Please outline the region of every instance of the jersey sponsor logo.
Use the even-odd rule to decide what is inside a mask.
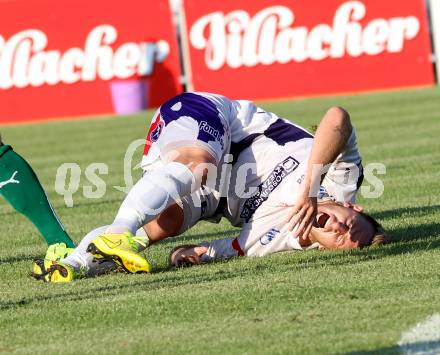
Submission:
[[[274,228],[271,228],[264,236],[260,238],[260,244],[263,245],[267,245],[274,239],[275,239],[280,232],[280,231]]]
[[[21,182],[17,180],[16,181],[15,177],[18,173],[18,171],[15,171],[12,176],[8,180],[1,182],[0,183],[0,188],[2,188],[7,185],[13,183],[18,184]]]
[[[222,147],[223,149],[224,147],[224,141],[223,143],[224,138],[222,133],[218,130],[212,127],[209,123],[205,121],[201,121],[199,124],[199,130],[205,132],[209,135],[213,137],[215,140],[219,142]]]
[[[252,216],[255,212],[269,197],[270,193],[278,187],[284,179],[287,176],[293,172],[299,166],[299,162],[295,159],[290,156],[282,162],[277,165],[265,181],[264,181],[259,185],[256,193],[248,199],[246,201],[240,216],[242,218],[248,223]]]

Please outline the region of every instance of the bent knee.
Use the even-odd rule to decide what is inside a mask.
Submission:
[[[145,225],[144,229],[148,236],[150,241],[154,242],[162,240],[167,238],[176,236],[179,234],[183,224],[184,217],[182,208],[176,204],[174,204],[169,207],[163,212],[154,220]]]
[[[187,166],[189,170],[193,173],[196,180],[199,184],[206,185],[208,180],[209,182],[212,179],[216,180],[217,174],[217,162],[215,157],[205,149],[196,147],[184,147],[176,150],[174,154],[169,156],[170,161],[178,162]]]
[[[339,124],[345,125],[350,124],[350,116],[349,114],[343,107],[339,106],[331,106],[327,111],[328,115],[329,114],[337,120]]]

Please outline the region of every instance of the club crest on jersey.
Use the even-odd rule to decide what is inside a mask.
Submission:
[[[149,140],[152,142],[156,142],[159,138],[162,132],[165,125],[164,121],[161,119],[160,114],[158,117],[151,127],[150,133],[149,136]]]
[[[269,244],[272,240],[276,238],[276,237],[280,232],[280,231],[274,228],[271,228],[262,238],[261,236],[260,241],[261,245],[265,245]]]
[[[324,186],[321,185],[319,191],[318,195],[318,199],[321,199],[330,198],[330,196],[327,190]]]

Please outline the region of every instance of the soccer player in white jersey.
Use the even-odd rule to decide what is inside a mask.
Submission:
[[[130,273],[151,272],[151,267],[140,251],[157,241],[180,234],[201,220],[218,220],[224,215],[235,226],[243,226],[240,236],[202,245],[200,257],[204,260],[241,255],[263,255],[277,251],[307,247],[316,242],[327,248],[358,247],[371,244],[380,227],[371,218],[360,213],[360,207],[352,204],[340,205],[330,203],[317,206],[317,194],[322,181],[322,192],[341,202],[352,203],[362,178],[361,159],[356,146],[355,134],[346,111],[338,107],[331,107],[323,117],[314,137],[304,129],[272,113],[262,110],[249,101],[231,100],[223,96],[205,93],[184,93],[165,102],[154,115],[148,135],[142,165],[145,173],[130,191],[121,206],[112,224],[89,233],[81,243],[76,253],[50,268],[48,275],[49,281],[69,281],[77,275],[79,269],[88,268],[92,258],[114,262],[121,268]],[[255,240],[263,240],[262,244],[271,245],[265,250],[257,251]],[[321,228],[311,234],[312,228],[317,222]],[[183,252],[194,252],[195,247],[183,248]],[[337,226],[331,232],[326,229],[330,225]]]

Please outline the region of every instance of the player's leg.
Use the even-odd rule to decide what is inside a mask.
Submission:
[[[154,220],[150,222],[136,232],[136,236],[132,238],[139,252],[145,249],[146,245],[150,245],[163,239],[179,235],[197,223],[203,213],[213,215],[218,202],[213,193],[207,196],[196,193],[191,196],[176,204],[170,206]],[[87,252],[87,248],[92,241],[104,233],[108,229],[108,225],[93,230],[86,235],[75,249],[73,253],[60,262],[55,263],[51,263],[49,270],[44,276],[34,275],[37,279],[41,279],[51,282],[68,282],[81,277],[94,277],[118,269],[118,265],[115,262],[107,260],[97,261],[93,255]],[[148,239],[148,243],[139,243],[135,240],[141,241]],[[202,209],[202,205],[207,207]]]
[[[148,237],[148,244],[149,246],[164,239],[177,236],[181,234],[183,228],[185,218],[183,208],[178,204],[172,204],[162,213],[154,220],[146,224],[143,228],[146,233]]]
[[[89,270],[93,267],[93,256],[86,251],[88,246],[92,240],[99,236],[100,234],[104,233],[108,226],[103,226],[95,229],[88,233],[81,241],[75,249],[74,252],[64,259],[62,262],[70,266],[77,272],[86,275]]]
[[[189,98],[184,95],[171,100],[162,106],[152,126],[147,141],[154,142],[151,148],[163,164],[146,173],[130,191],[121,206],[114,221],[105,234],[93,241],[89,247],[89,251],[97,257],[112,258],[129,272],[147,272],[147,262],[140,257],[136,243],[130,241],[135,230],[152,221],[169,206],[198,190],[214,169],[215,177],[218,172],[217,165],[224,154],[229,150],[229,146],[225,143],[227,135],[225,128],[227,124],[221,120],[215,109],[209,110],[203,115],[204,111],[209,103],[198,104],[198,98],[194,99],[193,95]],[[205,120],[209,121],[210,132],[217,132],[208,135],[199,125],[200,110]],[[125,248],[114,247],[123,240]],[[144,238],[144,244],[148,244],[148,238]]]
[[[48,198],[36,175],[30,165],[8,145],[3,145],[0,139],[0,193],[11,205],[14,209],[29,219],[36,227],[46,241],[48,245],[53,245],[59,243],[63,243],[70,248],[74,247],[74,243],[70,238],[56,215]]]
[[[88,233],[70,255],[58,262],[49,262],[49,266],[46,266],[45,272],[41,273],[35,273],[31,274],[37,279],[49,282],[67,282],[86,276],[89,269],[93,267],[93,256],[87,253],[86,250],[91,241],[105,231],[108,226],[103,226],[95,229]]]
[[[198,168],[202,164],[210,164],[215,167],[216,162],[209,152],[201,148],[189,148],[183,147],[176,150],[178,157],[161,167],[153,171],[148,172],[134,185],[121,205],[114,221],[107,231],[109,233],[122,233],[127,231],[133,233],[142,226],[150,222],[154,219],[168,207],[175,202],[192,193],[199,189],[207,173]]]
[[[96,260],[93,255],[87,252],[87,248],[89,244],[106,230],[109,226],[103,226],[95,229],[88,233],[81,241],[71,254],[61,261],[52,262],[45,275],[42,277],[35,275],[37,279],[41,279],[48,282],[60,283],[61,282],[69,282],[79,278],[90,277],[94,277],[114,271],[119,269],[118,265],[114,262],[110,260]],[[145,237],[145,231],[141,229],[136,232],[135,239],[138,237],[141,238]]]
[[[207,188],[205,188],[183,198],[177,203],[170,206],[155,219],[144,226],[145,233],[147,234],[143,236],[139,234],[135,237],[125,234],[109,234],[107,233],[92,241],[87,250],[97,258],[101,258],[104,260],[113,260],[126,271],[131,273],[142,271],[142,262],[149,263],[139,253],[152,244],[160,241],[166,238],[174,237],[180,235],[203,219],[216,223],[219,221],[218,215],[219,197],[218,193]],[[115,244],[119,247],[114,248]]]
[[[182,154],[178,159],[158,169],[145,174],[137,184],[132,188],[123,202],[112,224],[103,235],[92,242],[87,250],[97,258],[112,259],[128,272],[132,273],[145,272],[150,272],[149,264],[143,256],[139,254],[139,244],[145,248],[148,244],[148,237],[134,239],[133,235],[136,230],[154,219],[173,203],[197,190],[202,182],[203,174],[198,174],[194,167],[185,165],[186,156]],[[204,157],[208,157],[208,153],[202,149],[193,148],[191,152],[199,158],[193,160],[195,168],[199,163],[206,163]]]
[[[217,192],[208,188],[204,188],[197,191],[190,195],[183,198],[177,203],[172,205],[157,218],[143,227],[149,239],[149,245],[158,242],[167,238],[179,236],[202,220],[206,220],[215,223],[220,221],[221,215],[219,210],[220,194]]]
[[[118,265],[114,262],[110,260],[103,260],[99,261],[91,254],[86,251],[92,241],[101,235],[108,229],[108,225],[94,229],[88,233],[81,241],[71,254],[61,261],[55,263],[51,263],[47,273],[41,277],[38,275],[34,275],[37,279],[41,279],[48,282],[58,283],[63,282],[69,282],[79,278],[88,277],[94,277],[114,271],[118,269]],[[149,244],[167,237],[174,236],[182,226],[175,224],[179,219],[179,214],[181,214],[183,219],[183,212],[180,207],[176,205],[172,205],[155,220],[137,231],[135,237],[142,238],[146,238],[145,230],[147,230],[152,239]],[[145,245],[137,244],[138,250],[143,250]]]

